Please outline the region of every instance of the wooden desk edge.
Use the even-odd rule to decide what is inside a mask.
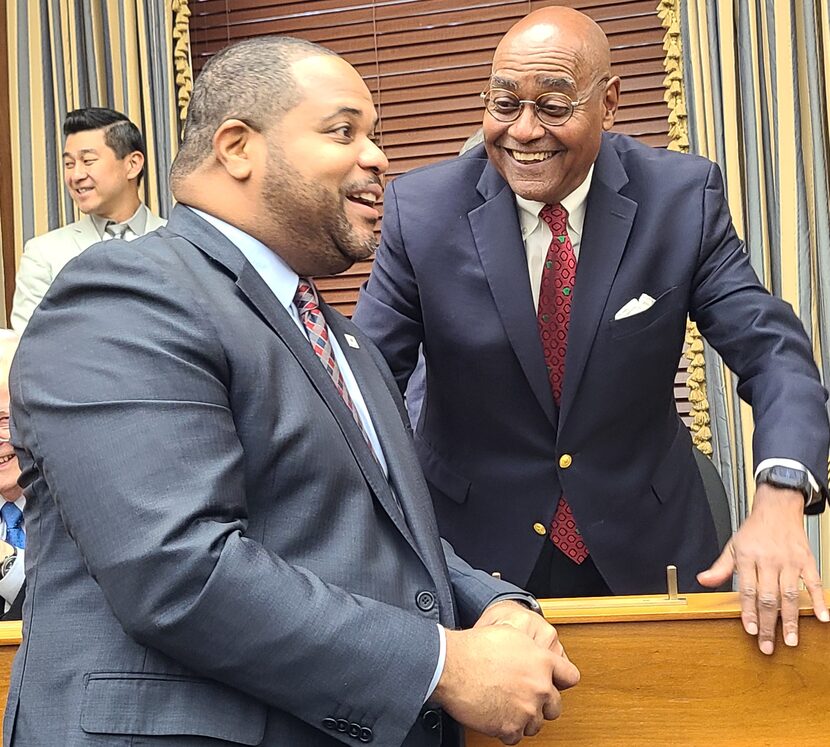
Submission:
[[[714,592],[682,595],[674,602],[665,595],[576,598],[539,600],[545,619],[554,624],[576,624],[583,623],[671,620],[692,619],[696,620],[709,619],[740,618],[740,596],[738,592]],[[799,608],[801,616],[812,614],[812,605],[808,592],[800,591]],[[830,606],[830,590],[824,590],[825,599]]]
[[[573,624],[584,623],[695,619],[711,619],[736,618],[740,616],[740,595],[736,592],[718,592],[681,595],[681,601],[671,602],[663,595],[580,598],[544,599],[539,601],[546,619],[553,624]],[[22,636],[22,623],[18,621],[0,621],[0,646],[20,645]],[[802,591],[799,601],[800,615],[812,615],[812,607],[808,592]],[[824,590],[825,599],[830,606],[830,590]]]

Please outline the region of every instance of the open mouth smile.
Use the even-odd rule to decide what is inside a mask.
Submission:
[[[506,152],[511,156],[513,160],[521,164],[533,164],[543,162],[549,160],[557,155],[558,151],[519,151],[507,148]]]

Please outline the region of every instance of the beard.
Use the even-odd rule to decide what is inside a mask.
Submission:
[[[336,192],[304,178],[272,147],[264,179],[262,198],[268,212],[269,223],[279,227],[279,233],[285,237],[283,243],[289,244],[292,259],[289,263],[298,274],[304,276],[331,275],[343,272],[356,262],[369,258],[378,246],[373,227],[367,222],[365,232],[352,225],[346,213],[346,195],[359,186],[353,183],[345,185]]]

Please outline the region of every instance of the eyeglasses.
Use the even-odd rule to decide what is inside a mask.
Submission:
[[[595,87],[608,81],[609,77],[603,77],[590,86],[589,91],[577,100],[570,99],[566,94],[559,92],[551,92],[542,94],[534,100],[521,100],[512,92],[502,89],[490,89],[480,94],[490,115],[502,122],[512,122],[518,119],[525,104],[533,105],[536,116],[542,123],[553,126],[563,125],[571,118],[576,108],[588,101]]]

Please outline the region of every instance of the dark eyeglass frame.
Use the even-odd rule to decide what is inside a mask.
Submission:
[[[533,100],[527,100],[519,99],[515,93],[506,89],[494,88],[487,89],[480,94],[480,98],[484,101],[487,112],[498,121],[506,123],[514,122],[520,117],[525,105],[533,105],[535,115],[540,122],[549,126],[560,126],[569,121],[578,107],[586,103],[592,96],[595,88],[601,84],[605,84],[610,80],[610,76],[603,76],[588,87],[587,92],[575,100],[569,98],[566,94],[553,91],[545,92]],[[557,121],[551,121],[548,115],[543,112],[539,105],[540,100],[553,96],[561,99],[562,104],[568,103],[569,110],[565,118],[557,118]],[[492,96],[494,92],[506,95],[514,99],[518,105],[513,115],[495,111],[491,108]]]

